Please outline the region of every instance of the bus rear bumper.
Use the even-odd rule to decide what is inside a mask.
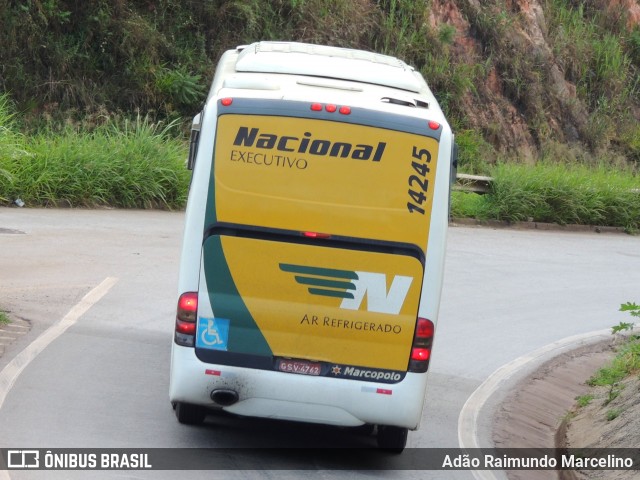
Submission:
[[[341,426],[357,426],[365,424],[390,425],[416,430],[421,419],[428,374],[408,373],[401,382],[392,384],[346,379],[302,375],[204,363],[197,358],[194,349],[173,344],[170,380],[170,402],[181,402],[215,408],[222,408],[227,412],[239,415]],[[238,400],[227,406],[222,406],[211,399],[215,391],[235,392]]]

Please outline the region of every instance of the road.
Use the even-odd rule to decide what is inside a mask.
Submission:
[[[174,318],[178,263],[183,217],[181,212],[146,211],[0,208],[0,307],[31,322],[32,330],[7,348],[0,360],[0,376],[13,368],[13,385],[0,384],[0,448],[79,448],[336,446],[367,447],[372,443],[365,437],[336,429],[253,420],[213,417],[201,428],[178,425],[168,402],[168,365]],[[623,301],[640,301],[640,238],[627,235],[463,227],[450,227],[444,290],[431,367],[431,378],[421,430],[409,434],[409,447],[458,447],[458,419],[467,399],[496,370],[515,359],[564,338],[610,327],[629,318],[616,310]],[[306,478],[473,478],[470,472],[364,471],[347,473],[328,469],[319,459],[316,470],[303,473]],[[174,478],[172,472],[59,472],[10,472],[12,478]],[[479,445],[490,447],[491,401],[479,410]],[[227,471],[215,478],[272,478],[271,474],[254,465],[252,473]],[[300,478],[299,465],[282,460],[278,478]],[[15,358],[29,358],[17,374]],[[194,478],[211,478],[210,472],[191,472]],[[513,377],[527,373],[521,368]]]

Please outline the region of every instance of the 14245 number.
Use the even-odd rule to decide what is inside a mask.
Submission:
[[[426,149],[419,149],[414,145],[412,152],[413,161],[411,165],[416,174],[412,174],[408,180],[409,187],[408,192],[411,201],[407,202],[407,208],[410,213],[416,212],[425,215],[425,210],[422,206],[427,199],[427,194],[429,186],[429,182],[427,175],[430,171],[431,153]]]

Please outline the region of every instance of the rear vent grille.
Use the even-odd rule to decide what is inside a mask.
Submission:
[[[429,108],[429,104],[424,101],[415,99],[413,100],[401,99],[389,97],[384,97],[380,99],[382,102],[387,103],[404,106],[411,107],[425,108]]]

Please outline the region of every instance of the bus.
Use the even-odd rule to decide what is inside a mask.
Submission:
[[[370,426],[380,448],[401,453],[407,443],[408,431],[418,429],[423,410],[442,285],[451,180],[455,175],[454,135],[429,87],[418,71],[397,58],[359,50],[291,42],[260,42],[226,51],[219,61],[203,111],[194,118],[188,164],[193,171],[186,210],[170,371],[170,400],[180,423],[199,424],[215,408],[237,415],[349,427]]]

